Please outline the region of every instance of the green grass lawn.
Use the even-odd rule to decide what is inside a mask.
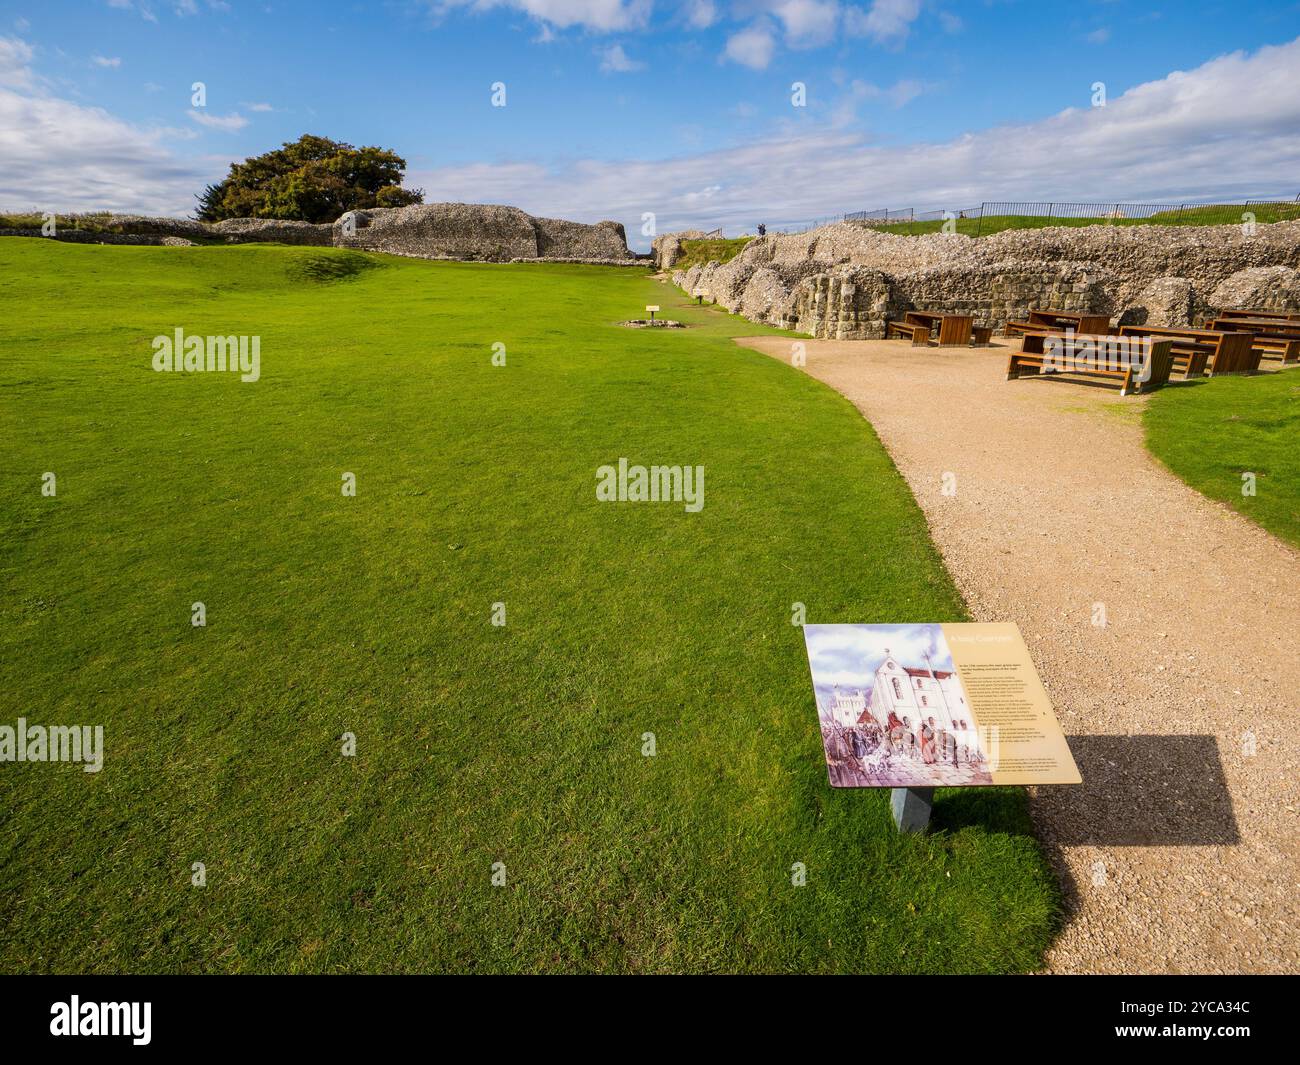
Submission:
[[[1224,502],[1290,543],[1300,546],[1300,404],[1300,370],[1291,369],[1265,376],[1217,378],[1195,387],[1159,390],[1153,395],[1144,417],[1148,447],[1176,474],[1206,496]],[[1254,495],[1243,495],[1243,477],[1247,473],[1254,473]]]
[[[1058,917],[1058,890],[1029,827],[1022,789],[940,791],[933,836],[898,837],[882,791],[833,791],[827,784],[796,604],[815,622],[960,620],[965,611],[928,538],[921,513],[873,433],[847,401],[801,373],[728,340],[763,328],[686,300],[641,272],[582,266],[453,264],[274,246],[159,248],[85,246],[0,239],[0,416],[8,443],[0,466],[3,724],[104,724],[107,756],[98,775],[69,764],[0,764],[0,969],[7,971],[1016,971],[1036,968]],[[260,335],[262,378],[153,372],[151,338],[180,326],[189,334]],[[706,466],[705,505],[598,503],[595,469],[619,460]],[[650,302],[694,326],[680,332],[620,329]],[[206,604],[207,627],[191,626],[193,602]],[[807,887],[791,886],[793,863],[807,865]],[[206,887],[191,886],[193,862],[206,863]],[[40,493],[44,472],[57,474],[57,497]],[[356,474],[356,497],[340,494],[344,472]],[[343,733],[356,734],[356,756],[341,755]],[[642,756],[643,734],[653,732],[658,754]]]
[[[1069,217],[1050,217],[1034,215],[987,215],[982,220],[977,216],[956,219],[958,233],[971,236],[988,236],[1010,229],[1029,229],[1055,227],[1082,227],[1096,225],[1207,225],[1240,224],[1243,212],[1249,210],[1256,215],[1257,225],[1300,218],[1300,203],[1296,204],[1238,206],[1222,205],[1158,212],[1145,218]],[[940,232],[944,224],[943,220],[925,220],[870,227],[881,231],[903,235],[917,235]]]

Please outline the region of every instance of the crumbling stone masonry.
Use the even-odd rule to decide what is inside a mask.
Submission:
[[[701,294],[732,311],[755,320],[824,338],[861,339],[884,336],[884,322],[912,308],[973,314],[981,324],[999,327],[1037,306],[1116,316],[1122,324],[1181,325],[1201,323],[1217,309],[1252,307],[1300,311],[1300,221],[1254,227],[1099,226],[1008,231],[978,240],[953,233],[906,237],[844,222],[797,235],[756,238],[733,260],[675,272],[672,280],[691,295]],[[666,262],[675,234],[659,239],[655,247]]]
[[[270,242],[307,246],[342,247],[423,258],[489,261],[564,261],[635,265],[644,262],[628,249],[623,225],[609,220],[590,225],[558,219],[537,218],[509,206],[441,203],[349,212],[331,225],[272,219],[229,219],[212,225],[184,219],[112,216],[105,232],[59,227],[54,239],[88,243],[150,244],[223,241],[229,243]],[[0,235],[41,236],[40,229],[0,230]]]

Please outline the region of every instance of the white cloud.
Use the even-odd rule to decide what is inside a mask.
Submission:
[[[23,39],[8,37],[0,37],[0,85],[16,88],[26,88],[32,85],[32,73],[28,65],[31,61],[33,54],[32,48]]]
[[[605,73],[613,73],[632,72],[644,69],[646,64],[629,58],[620,44],[614,44],[596,51],[601,59],[600,70]]]
[[[856,120],[859,105],[868,100],[884,100],[896,109],[902,107],[926,91],[925,83],[912,79],[903,79],[886,89],[854,78],[849,84],[843,94],[836,103],[831,116],[832,127],[841,128]]]
[[[30,27],[30,21],[24,17],[19,16],[14,21],[14,28],[19,32],[26,32]]]
[[[20,209],[138,211],[153,214],[183,215],[193,210],[195,194],[226,169],[226,161],[212,159],[178,160],[166,147],[167,131],[141,129],[96,108],[89,108],[61,99],[0,89],[0,189],[4,189],[5,207]]]
[[[730,36],[727,41],[724,53],[725,58],[756,70],[764,70],[769,65],[775,49],[775,37],[770,27],[760,21]]]
[[[1088,43],[1097,44],[1103,44],[1109,41],[1111,34],[1110,28],[1102,27],[1087,34],[1085,39]]]
[[[900,108],[919,96],[925,91],[925,84],[915,79],[901,79],[888,89],[885,94],[894,108]]]
[[[98,67],[115,69],[121,67],[121,61],[120,57],[106,57],[98,55],[92,55],[92,62]]]
[[[248,120],[237,111],[225,116],[219,116],[192,109],[186,112],[193,121],[203,126],[228,132],[238,131],[248,125]]]
[[[682,198],[685,203],[692,204],[707,200],[711,200],[717,196],[717,194],[723,191],[723,185],[712,185],[705,188],[685,193]]]
[[[912,23],[920,16],[921,0],[873,0],[870,9],[865,11],[860,8],[849,8],[845,14],[845,31],[853,36],[866,36],[879,43],[898,44],[908,36]]]
[[[840,8],[837,0],[777,0],[770,8],[784,27],[787,42],[798,47],[812,47],[829,43],[834,37],[840,17]]]
[[[273,112],[274,108],[271,104],[262,102],[249,103],[244,105],[252,112],[263,113]]]
[[[1060,200],[1076,198],[1159,203],[1206,197],[1234,198],[1295,192],[1295,174],[1300,171],[1300,96],[1293,91],[1300,76],[1300,39],[1289,44],[1222,56],[1195,69],[1134,87],[1102,108],[1079,107],[1030,123],[972,132],[948,141],[892,147],[872,144],[858,134],[829,127],[690,156],[658,160],[585,160],[551,167],[539,162],[454,166],[411,174],[410,184],[428,189],[431,199],[507,203],[541,215],[591,221],[607,218],[625,221],[634,237],[642,211],[656,211],[660,231],[690,227],[749,230],[760,220],[772,226],[856,210],[885,207],[970,208],[985,200]]]
[[[687,0],[685,7],[687,25],[694,29],[706,29],[713,25],[718,19],[718,12],[713,0]]]
[[[468,7],[476,11],[504,7],[525,13],[540,21],[562,29],[574,26],[597,32],[614,32],[642,28],[647,24],[653,0],[426,0],[426,5],[438,16],[454,9]]]
[[[133,0],[107,0],[108,7],[125,11],[138,11],[142,18],[152,23],[157,23],[157,18],[145,3],[136,4]]]

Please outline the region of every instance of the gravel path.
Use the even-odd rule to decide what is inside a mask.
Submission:
[[[1300,554],[1233,512],[1189,489],[1144,449],[1139,416],[1145,399],[1062,380],[1005,381],[1006,349],[914,349],[902,341],[806,341],[806,371],[851,399],[873,425],[923,508],[934,539],[975,620],[1018,622],[1057,711],[1084,779],[1083,786],[1030,788],[1032,817],[1067,892],[1068,922],[1046,958],[1049,971],[1107,973],[1300,972],[1298,808],[1300,688]],[[791,340],[762,336],[738,342],[790,362]],[[955,474],[956,495],[943,494],[944,474]]]

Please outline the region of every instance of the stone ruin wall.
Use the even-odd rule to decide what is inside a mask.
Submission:
[[[843,223],[799,234],[754,239],[734,260],[676,272],[672,279],[690,295],[701,293],[734,313],[822,338],[863,339],[884,336],[885,322],[913,308],[972,314],[978,323],[998,328],[1036,307],[1116,315],[1122,324],[1198,325],[1219,308],[1254,307],[1283,310],[1300,309],[1300,221],[1258,226],[1252,236],[1240,227],[1101,226],[1008,231],[981,239],[946,234],[906,237]],[[656,254],[675,249],[671,233],[657,243]]]
[[[537,238],[531,217],[514,207],[435,204],[354,211],[346,214],[333,224],[333,243],[338,247],[416,257],[509,261],[513,258],[537,256]]]
[[[304,246],[332,246],[332,226],[328,224],[315,224],[301,221],[266,219],[241,219],[225,220],[210,226],[209,231],[213,235],[222,237],[232,243],[271,242]]]
[[[341,247],[422,258],[503,262],[525,260],[567,261],[636,265],[642,261],[628,249],[623,225],[613,221],[585,224],[558,219],[536,218],[514,207],[444,203],[351,212],[332,224],[270,219],[229,219],[212,225],[191,220],[124,215],[112,216],[109,233],[59,226],[54,239],[79,243],[175,245],[221,241],[228,243],[273,242],[300,246]],[[40,229],[0,229],[0,235],[42,236]]]
[[[631,258],[623,225],[613,221],[604,221],[591,225],[556,219],[533,218],[537,233],[537,253],[539,257],[591,260],[614,260]]]
[[[536,218],[515,207],[443,203],[350,212],[333,225],[334,246],[416,257],[503,262],[523,260],[638,261],[627,247],[623,225],[608,220],[592,225],[556,219]]]

